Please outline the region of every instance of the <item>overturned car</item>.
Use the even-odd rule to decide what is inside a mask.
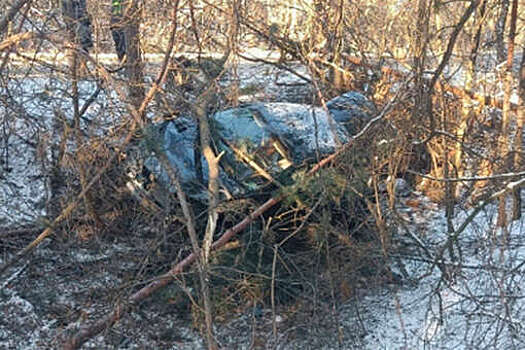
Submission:
[[[228,198],[244,195],[264,188],[269,185],[287,183],[294,171],[319,160],[349,140],[375,113],[375,106],[363,95],[356,92],[348,92],[327,102],[325,108],[301,104],[285,103],[253,103],[215,113],[209,120],[212,131],[212,142],[217,154],[222,153],[220,164],[220,179],[223,193]],[[198,122],[190,117],[183,116],[154,126],[148,136],[159,143],[159,149],[166,154],[172,168],[176,170],[181,183],[188,195],[194,198],[207,199],[207,163],[195,146],[198,139]],[[174,188],[166,171],[158,159],[151,150],[144,150],[147,154],[143,165],[147,174],[153,174],[157,182],[173,192]]]

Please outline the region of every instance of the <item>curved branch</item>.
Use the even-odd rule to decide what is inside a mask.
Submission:
[[[454,49],[456,41],[459,35],[467,21],[474,12],[479,5],[481,0],[473,0],[470,5],[462,16],[459,22],[455,27],[447,46],[447,48],[441,62],[436,70],[433,75],[429,85],[431,93],[436,83],[444,69],[447,66]]]

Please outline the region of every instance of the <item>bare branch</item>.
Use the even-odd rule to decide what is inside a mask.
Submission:
[[[507,173],[497,174],[489,176],[478,176],[455,178],[439,178],[432,176],[424,174],[409,169],[405,172],[435,181],[444,182],[472,182],[490,180],[514,178],[525,176],[525,171],[521,172],[513,173]]]

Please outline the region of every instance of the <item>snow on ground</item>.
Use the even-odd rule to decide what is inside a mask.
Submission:
[[[65,113],[71,114],[72,108],[69,85],[59,77],[27,76],[15,76],[10,78],[6,87],[0,89],[0,111],[3,136],[0,146],[1,157],[0,178],[0,227],[38,223],[46,215],[45,211],[49,196],[47,173],[51,167],[53,147],[57,145],[57,141],[65,126],[64,119],[73,124],[72,118]],[[82,121],[82,129],[86,134],[95,135],[99,134],[111,124],[115,115],[112,111],[115,107],[114,101],[110,103],[102,92],[95,101],[87,109]],[[91,81],[81,81],[79,85],[79,99],[81,108],[96,90],[96,84]],[[104,128],[96,117],[105,114]],[[70,140],[74,138],[70,134]]]
[[[407,283],[400,287],[368,294],[359,304],[366,334],[363,340],[363,348],[372,349],[525,349],[525,331],[523,327],[525,320],[525,283],[524,279],[525,249],[525,234],[524,219],[512,222],[507,236],[495,228],[496,205],[490,205],[479,213],[460,236],[458,245],[461,249],[455,253],[459,260],[455,263],[445,256],[451,276],[450,280],[444,279],[441,271],[422,254],[405,255],[401,260],[409,274],[409,279],[417,284]],[[447,238],[446,222],[444,210],[440,208],[426,209],[414,214],[426,220],[426,227],[414,226],[410,227],[434,254]],[[456,208],[458,212],[453,223],[458,228],[474,209],[463,210]],[[351,309],[343,308],[341,318],[350,322],[357,320]]]
[[[60,348],[60,343],[66,333],[85,322],[85,312],[100,315],[109,311],[108,305],[112,304],[108,295],[125,282],[124,278],[134,275],[136,265],[129,251],[135,248],[121,244],[113,244],[89,249],[79,246],[72,246],[67,250],[48,239],[42,246],[38,247],[31,262],[12,270],[7,279],[2,279],[0,286],[0,349],[27,350]],[[203,343],[197,332],[190,328],[191,322],[180,317],[176,308],[157,297],[158,307],[146,307],[138,312],[133,312],[111,329],[84,344],[83,349],[145,349],[149,348],[190,350],[191,349],[203,349]]]

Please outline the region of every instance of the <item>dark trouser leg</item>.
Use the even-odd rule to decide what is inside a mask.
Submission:
[[[112,35],[115,45],[115,47],[119,60],[122,60],[126,53],[126,47],[125,34],[123,30],[117,29],[113,29],[112,31]]]

